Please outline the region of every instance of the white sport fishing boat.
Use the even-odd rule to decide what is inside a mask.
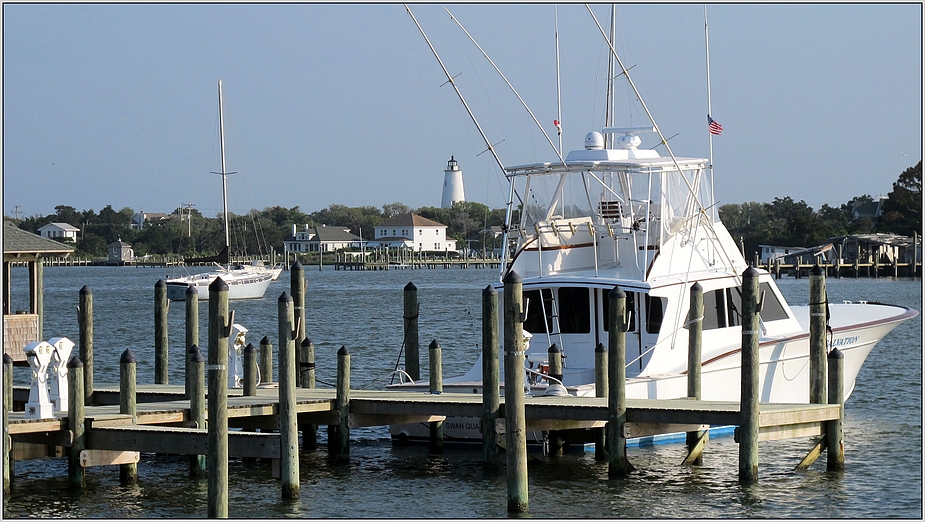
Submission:
[[[524,331],[529,332],[524,371],[529,394],[540,395],[553,391],[548,381],[548,349],[554,342],[563,352],[562,384],[570,395],[594,396],[595,347],[607,343],[608,293],[617,286],[626,292],[629,326],[626,336],[626,393],[629,398],[669,399],[687,397],[689,295],[692,284],[703,286],[702,400],[740,401],[742,276],[748,265],[717,214],[708,159],[659,155],[658,151],[641,148],[641,134],[654,133],[665,143],[654,122],[648,127],[606,128],[586,134],[583,149],[571,151],[563,159],[504,168],[510,185],[504,248],[502,278],[511,269],[522,277],[526,315]],[[809,403],[809,306],[789,306],[768,271],[759,269],[763,307],[760,313],[760,402]],[[878,341],[900,323],[919,314],[908,307],[860,302],[829,305],[827,347],[840,349],[845,356],[844,394],[850,397],[860,368]],[[448,418],[444,424],[444,440],[481,442],[480,418]],[[465,375],[443,379],[443,393],[482,393],[482,356]],[[427,425],[392,425],[392,439],[404,441],[428,440]],[[406,382],[387,386],[391,390],[429,390],[428,382]],[[532,434],[533,442],[542,442],[542,434]],[[503,296],[503,284],[498,281],[499,298]]]
[[[260,263],[248,265],[232,265],[229,261],[230,239],[226,176],[224,138],[222,99],[222,81],[218,81],[220,142],[221,146],[221,167],[222,187],[225,246],[219,254],[209,258],[187,259],[187,263],[194,262],[212,262],[216,265],[213,270],[205,273],[181,276],[165,280],[168,300],[180,301],[185,300],[188,287],[197,290],[199,300],[209,300],[209,285],[219,276],[229,287],[228,299],[258,299],[263,297],[270,282],[279,276],[281,268],[269,268]]]

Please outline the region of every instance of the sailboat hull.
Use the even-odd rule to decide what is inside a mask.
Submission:
[[[172,279],[166,281],[168,299],[174,301],[182,301],[186,299],[186,291],[191,287],[197,291],[199,301],[209,300],[209,286],[215,279],[220,277],[228,286],[228,300],[245,299],[259,299],[263,297],[266,290],[273,278],[273,274],[267,271],[256,271],[245,269],[230,269]]]

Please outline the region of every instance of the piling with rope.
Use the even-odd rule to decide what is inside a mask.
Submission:
[[[442,394],[443,390],[442,377],[442,351],[440,345],[434,338],[428,347],[429,357],[429,390],[431,394]],[[429,423],[429,450],[431,454],[438,454],[443,452],[444,432],[444,421],[433,421]]]
[[[695,282],[690,288],[690,300],[688,324],[689,338],[687,387],[687,396],[695,400],[701,400],[702,376],[701,372],[702,356],[703,304],[703,286]],[[702,451],[709,438],[709,430],[698,430],[686,433],[686,439],[688,454],[683,464],[702,465]]]
[[[481,430],[482,438],[483,459],[485,463],[495,464],[499,453],[497,442],[498,436],[495,429],[496,421],[500,415],[500,348],[498,327],[499,323],[498,298],[498,292],[493,286],[489,285],[482,292],[482,364],[483,386],[482,390],[483,410]]]
[[[405,369],[412,380],[416,381],[420,379],[419,340],[418,322],[419,314],[419,306],[416,286],[410,281],[404,288],[403,312],[404,324],[405,364]]]
[[[759,340],[760,336],[759,309],[759,272],[750,266],[743,274],[742,295],[742,328],[740,424],[736,431],[736,440],[739,444],[739,482],[753,482],[758,480],[759,401]]]
[[[154,348],[155,356],[154,367],[155,379],[155,384],[168,384],[168,333],[167,318],[169,303],[166,284],[163,279],[159,279],[155,285],[154,291],[155,309],[155,344]]]
[[[198,347],[199,343],[199,325],[198,302],[198,292],[194,286],[189,285],[185,293],[185,341],[186,357],[184,357],[185,363],[185,393],[187,398],[191,398],[190,367],[190,351],[194,345]]]
[[[280,461],[282,481],[282,498],[292,499],[299,498],[298,431],[296,405],[296,364],[297,358],[295,342],[297,328],[294,323],[293,300],[289,293],[283,292],[278,299],[279,367],[279,424],[281,456]]]
[[[608,293],[609,303],[608,332],[609,347],[608,352],[608,403],[607,428],[608,472],[611,477],[625,476],[633,469],[627,458],[625,429],[626,419],[626,392],[625,388],[626,372],[625,332],[627,328],[626,313],[626,293],[620,288],[616,286]]]
[[[227,399],[227,368],[229,335],[234,320],[229,311],[228,300],[229,286],[218,276],[209,286],[209,322],[207,359],[208,391],[207,405],[208,409],[207,500],[207,518],[228,518],[228,430]]]
[[[809,352],[810,390],[809,403],[814,404],[823,404],[827,403],[826,394],[826,311],[827,307],[826,298],[825,275],[817,263],[810,272],[810,328],[809,337],[810,343]]]
[[[70,489],[80,489],[85,487],[85,470],[80,461],[80,453],[86,448],[85,423],[84,369],[84,365],[78,357],[73,357],[67,362],[68,374],[68,426],[71,433],[71,446],[68,453],[68,481]]]
[[[188,352],[189,367],[190,403],[190,421],[194,423],[194,427],[200,429],[206,429],[205,366],[206,360],[198,346],[194,344]],[[197,477],[202,477],[206,475],[207,467],[206,455],[190,455],[190,476]]]
[[[135,422],[137,401],[136,396],[136,361],[134,356],[130,349],[126,349],[120,357],[120,379],[119,402],[119,414],[133,415],[133,425]],[[125,485],[132,485],[137,483],[137,463],[120,464],[120,484]]]
[[[524,387],[524,361],[525,355],[523,333],[523,324],[525,312],[523,306],[522,279],[515,271],[511,271],[504,277],[504,358],[505,408],[505,443],[507,466],[508,513],[525,513],[528,508],[528,487]]]
[[[603,343],[599,343],[595,349],[595,397],[607,397],[609,388],[608,371],[608,357],[607,350]],[[596,428],[595,445],[595,460],[603,460],[607,458],[606,433],[606,428]]]
[[[79,330],[79,360],[83,362],[82,373],[84,381],[82,387],[84,405],[91,405],[93,392],[93,295],[91,290],[88,286],[84,285],[79,292],[78,320]]]

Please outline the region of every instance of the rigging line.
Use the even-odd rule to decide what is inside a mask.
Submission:
[[[568,167],[560,152],[553,143],[551,139],[542,126],[532,111],[514,87],[485,51],[472,36],[445,6],[443,7],[450,17],[469,38],[498,73],[522,104],[535,123],[557,155],[565,168],[568,169]]]

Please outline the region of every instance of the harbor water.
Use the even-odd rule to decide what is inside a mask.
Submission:
[[[681,466],[686,447],[678,443],[629,447],[628,457],[638,470],[624,479],[608,479],[607,461],[596,461],[592,452],[572,452],[555,459],[531,452],[529,464],[529,518],[923,518],[922,473],[922,336],[920,315],[894,329],[872,352],[846,405],[845,437],[846,469],[843,473],[827,473],[824,456],[807,471],[792,471],[814,443],[809,439],[762,442],[759,448],[759,480],[747,486],[738,482],[738,448],[731,435],[714,438],[706,447],[702,466]],[[349,461],[329,461],[324,445],[300,457],[300,499],[282,500],[280,482],[272,477],[269,462],[230,461],[228,516],[236,518],[507,518],[507,489],[504,469],[482,465],[480,448],[447,447],[442,455],[429,455],[426,446],[393,447],[386,427],[352,429]],[[419,289],[421,347],[436,339],[442,347],[444,375],[463,374],[475,361],[481,348],[481,290],[499,277],[496,269],[393,270],[373,272],[339,271],[306,267],[307,336],[315,343],[318,388],[335,384],[336,352],[343,345],[351,351],[351,382],[354,389],[382,389],[397,363],[402,342],[403,287],[410,281]],[[188,457],[141,454],[137,486],[120,486],[118,466],[89,468],[84,490],[68,490],[66,458],[16,462],[12,494],[3,499],[3,518],[205,518],[207,513],[207,481],[188,477]],[[77,310],[80,289],[85,285],[93,291],[95,383],[118,383],[119,357],[126,348],[136,355],[138,383],[154,383],[154,283],[173,274],[173,269],[118,267],[45,267],[44,336],[78,339]],[[869,300],[922,309],[922,284],[919,279],[827,279],[830,302]],[[230,302],[237,322],[248,329],[247,340],[257,346],[265,335],[274,346],[274,370],[278,371],[277,297],[289,290],[289,272],[283,272],[262,300]],[[183,383],[185,302],[172,302],[169,313],[169,384]],[[777,282],[792,305],[808,302],[808,279],[783,278]],[[27,269],[12,269],[13,310],[28,308]],[[208,345],[207,304],[200,304],[200,347]],[[17,367],[14,373],[15,384],[28,385],[28,369]],[[427,351],[422,347],[421,372],[426,375]],[[325,442],[325,430],[319,428],[319,442]]]

